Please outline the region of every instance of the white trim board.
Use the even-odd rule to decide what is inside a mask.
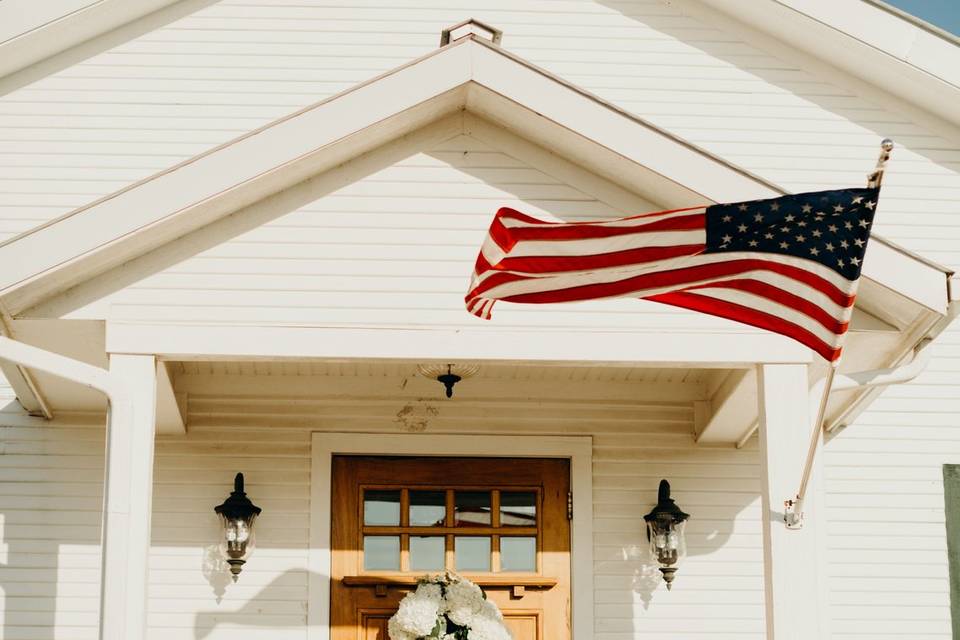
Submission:
[[[449,360],[554,363],[582,363],[621,365],[726,368],[765,363],[806,363],[811,361],[811,350],[786,337],[763,331],[719,333],[715,331],[660,332],[519,331],[497,331],[481,326],[477,328],[289,326],[154,324],[108,320],[106,328],[106,349],[107,353],[151,354],[166,360],[292,360],[364,359],[430,361]]]
[[[593,637],[594,592],[593,565],[592,440],[589,436],[577,437],[497,436],[313,432],[312,437],[311,501],[309,551],[308,640],[330,640],[330,524],[332,459],[335,454],[503,457],[505,451],[512,457],[565,458],[570,460],[571,490],[575,497],[573,518],[571,524],[571,584],[573,640],[587,640]]]

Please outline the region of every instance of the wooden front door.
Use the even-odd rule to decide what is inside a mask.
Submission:
[[[570,539],[568,513],[569,469],[568,460],[491,458],[436,458],[339,456],[334,459],[332,485],[332,567],[331,610],[332,640],[388,640],[386,625],[404,595],[415,586],[416,578],[450,569],[476,582],[501,609],[515,640],[570,640]]]

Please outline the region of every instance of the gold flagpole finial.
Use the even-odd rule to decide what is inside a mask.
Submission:
[[[893,141],[887,137],[881,141],[881,151],[878,158],[877,164],[874,170],[868,177],[868,188],[880,188],[886,164],[894,147]]]

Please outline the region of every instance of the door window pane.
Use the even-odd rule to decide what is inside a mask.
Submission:
[[[446,518],[446,493],[442,491],[411,491],[409,493],[410,500],[409,515],[409,526],[444,526]]]
[[[364,570],[381,570],[400,571],[400,536],[364,536]]]
[[[397,490],[369,490],[364,490],[364,524],[370,526],[398,526],[400,522],[400,498],[401,492]]]
[[[415,571],[432,571],[443,570],[445,566],[445,538],[441,536],[424,537],[416,536],[410,536],[410,570]]]
[[[491,495],[489,491],[455,491],[455,526],[491,526]]]
[[[536,526],[537,518],[536,510],[537,494],[533,492],[501,492],[500,519],[501,526]]]
[[[536,537],[500,537],[500,548],[501,570],[507,572],[536,572]]]
[[[479,571],[483,572],[490,571],[491,537],[474,537],[456,536],[455,541],[455,562],[457,571]]]

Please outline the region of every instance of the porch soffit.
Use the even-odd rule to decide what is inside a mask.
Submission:
[[[0,244],[0,303],[14,317],[21,311],[165,243],[458,110],[470,110],[557,153],[589,165],[595,173],[671,207],[772,197],[785,193],[781,188],[734,166],[578,88],[475,36],[469,36],[340,94],[277,121]],[[946,270],[879,239],[865,263],[864,274],[888,290],[940,315],[946,311]]]

